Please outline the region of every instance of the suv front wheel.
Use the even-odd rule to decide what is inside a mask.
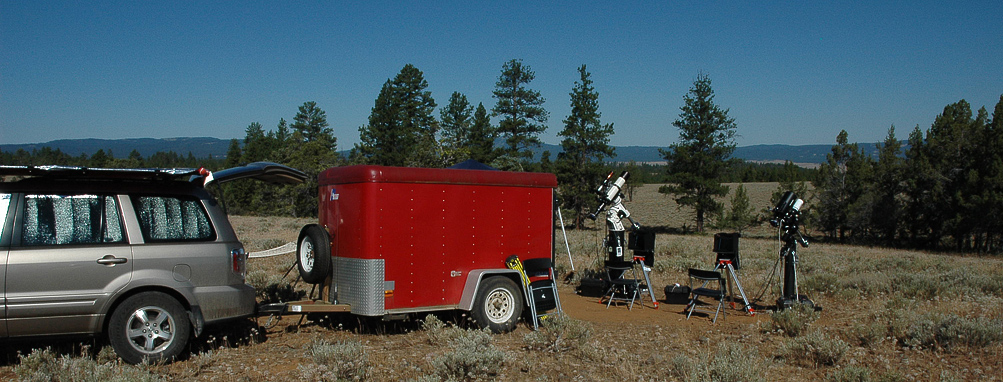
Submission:
[[[158,292],[145,292],[129,297],[118,306],[112,314],[108,328],[109,341],[116,352],[124,361],[133,364],[144,362],[150,363],[169,362],[175,360],[186,347],[191,331],[191,326],[184,307],[174,297]]]

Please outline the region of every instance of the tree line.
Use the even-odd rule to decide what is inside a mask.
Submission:
[[[806,199],[806,222],[831,240],[927,248],[950,248],[966,251],[999,252],[1003,222],[1003,149],[1003,96],[991,117],[984,107],[974,114],[965,100],[947,106],[927,132],[915,127],[904,150],[892,127],[876,158],[867,155],[842,132],[826,161],[816,171],[791,164],[755,164],[732,158],[737,125],[726,109],[715,103],[710,77],[700,73],[684,98],[678,118],[670,123],[679,130],[679,142],[661,151],[666,165],[606,162],[616,154],[608,142],[615,125],[602,122],[598,92],[585,64],[577,68],[579,76],[568,94],[571,111],[562,121],[561,150],[554,159],[547,151],[538,162],[530,159],[549,118],[541,93],[529,87],[536,74],[521,59],[504,62],[492,93],[493,106],[471,102],[466,95],[454,91],[443,108],[436,103],[420,70],[410,63],[381,85],[366,124],[358,128],[360,140],[343,156],[338,154],[337,140],[321,107],[312,101],[301,104],[291,122],[281,118],[274,129],[266,129],[259,121],[248,124],[243,140],[232,140],[225,160],[160,152],[144,158],[135,150],[122,159],[102,149],[92,155],[70,156],[47,147],[32,152],[0,153],[3,164],[60,164],[96,167],[192,167],[225,168],[257,161],[273,161],[300,169],[309,175],[306,184],[281,188],[241,182],[224,187],[231,213],[316,216],[317,174],[329,167],[356,164],[442,168],[470,159],[504,170],[553,172],[559,177],[559,201],[574,225],[579,227],[595,203],[595,188],[609,171],[629,171],[633,174],[625,190],[629,196],[640,183],[662,183],[660,190],[680,204],[694,209],[696,231],[703,231],[705,224],[740,229],[763,221],[749,205],[743,186],[734,192],[727,212],[721,199],[731,191],[722,183],[778,181],[777,197],[783,190],[793,190]]]
[[[896,136],[894,125],[889,129],[885,141],[877,145],[879,152],[877,159],[862,154],[859,145],[848,143],[847,132],[841,131],[825,163],[820,167],[818,178],[814,181],[816,204],[812,213],[817,229],[831,240],[873,243],[903,247],[945,249],[967,252],[999,253],[1003,245],[1003,111],[1003,95],[990,115],[984,106],[973,113],[971,105],[964,100],[947,105],[925,132],[918,125],[910,132],[905,149]]]

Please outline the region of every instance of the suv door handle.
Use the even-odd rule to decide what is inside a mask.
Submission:
[[[109,254],[97,260],[98,265],[99,264],[111,266],[118,264],[122,264],[127,263],[128,259],[126,258],[119,258]]]

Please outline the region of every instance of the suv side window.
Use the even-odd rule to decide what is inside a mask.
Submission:
[[[52,195],[30,194],[25,196],[24,222],[22,236],[22,246],[115,243],[125,242],[117,203],[114,197],[105,195]]]
[[[134,200],[143,234],[146,241],[210,241],[215,240],[215,233],[205,210],[198,199],[169,196],[136,196]]]

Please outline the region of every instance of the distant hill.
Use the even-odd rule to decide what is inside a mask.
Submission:
[[[229,147],[230,141],[216,138],[204,137],[181,137],[158,139],[152,138],[118,139],[111,140],[103,139],[66,139],[34,144],[0,144],[0,150],[7,152],[14,152],[21,149],[29,152],[44,147],[61,150],[63,152],[72,156],[78,156],[82,154],[92,155],[99,150],[111,151],[115,158],[123,158],[128,156],[133,150],[137,150],[143,157],[147,157],[157,152],[173,152],[185,156],[189,153],[198,158],[204,158],[210,155],[214,157],[225,157]]]
[[[105,139],[66,139],[34,144],[0,144],[0,150],[7,152],[14,152],[20,149],[30,151],[47,147],[59,150],[73,156],[84,154],[91,155],[99,150],[111,151],[116,158],[126,157],[135,149],[145,158],[157,152],[167,152],[172,151],[180,155],[187,155],[189,152],[196,157],[203,158],[211,155],[216,158],[224,158],[229,147],[229,140],[206,137],[180,137],[162,139],[146,138],[109,140]],[[796,163],[813,164],[824,163],[827,154],[831,152],[832,145],[754,145],[737,147],[734,156],[748,161],[771,162],[782,162],[788,160]],[[623,162],[664,162],[659,152],[660,147],[648,146],[616,146],[616,157],[610,161]],[[550,160],[555,160],[561,149],[559,145],[543,144],[536,152],[535,158],[539,159],[544,151],[550,151]],[[875,143],[860,143],[861,149],[869,155],[876,156]]]

